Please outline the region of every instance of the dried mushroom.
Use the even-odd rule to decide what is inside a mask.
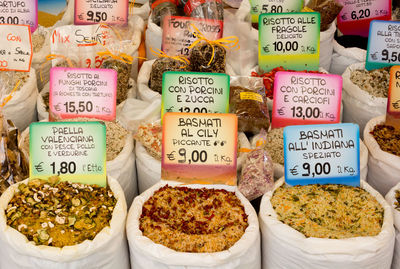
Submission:
[[[200,42],[191,49],[190,54],[190,67],[191,71],[196,72],[221,73],[225,73],[226,67],[226,52],[225,48],[217,44],[212,45],[207,42]]]
[[[386,125],[376,125],[371,133],[380,147],[380,149],[391,154],[393,154],[400,157],[400,130],[396,129],[392,126]]]
[[[174,59],[167,57],[162,57],[160,58],[159,58],[153,63],[150,75],[149,87],[154,91],[155,91],[161,94],[162,92],[162,83],[163,73],[167,71],[189,71],[186,63],[182,61]]]
[[[121,103],[127,99],[128,95],[130,73],[131,75],[132,64],[127,63],[116,59],[110,58],[103,60],[103,62],[101,68],[108,69],[113,69],[118,72],[117,73],[117,105]]]

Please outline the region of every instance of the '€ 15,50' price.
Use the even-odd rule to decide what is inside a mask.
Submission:
[[[93,110],[93,103],[90,101],[85,102],[83,101],[76,102],[72,101],[68,102],[66,102],[63,104],[65,107],[65,111],[68,113],[77,113],[92,112]]]

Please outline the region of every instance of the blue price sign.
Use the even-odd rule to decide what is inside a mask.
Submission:
[[[375,20],[371,22],[369,35],[367,52],[366,65],[367,70],[382,68],[387,66],[400,65],[400,22],[390,21],[383,21]]]
[[[285,179],[288,185],[326,184],[342,184],[356,186],[360,185],[359,133],[359,129],[358,125],[349,123],[343,124],[335,124],[315,125],[289,126],[284,129],[284,146],[285,168]]]

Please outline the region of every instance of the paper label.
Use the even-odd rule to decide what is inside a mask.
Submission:
[[[114,25],[117,24],[123,25],[127,23],[128,19],[128,10],[129,0],[109,0],[105,1],[91,0],[75,0],[75,9],[74,24],[78,25],[87,24],[105,23]]]
[[[229,99],[230,79],[227,74],[215,73],[176,72],[170,72],[172,71],[163,73],[161,119],[166,112],[205,113],[229,113]]]
[[[299,71],[304,70],[318,70],[319,66],[320,40],[320,14],[317,12],[309,12],[307,13],[293,13],[271,14],[261,14],[259,22],[259,67],[263,72],[267,72],[276,67],[282,66],[286,69],[290,69]]]
[[[321,124],[326,123],[338,123],[340,120],[340,114],[342,83],[342,77],[338,75],[291,72],[277,72],[275,76],[274,87],[274,93],[272,119],[272,128],[278,128],[293,125]]]
[[[191,24],[195,25],[203,34],[207,39],[211,40],[215,40],[221,38],[223,33],[223,21],[219,20],[211,20],[174,16],[165,16],[163,22],[162,50],[168,55],[175,56],[177,55],[188,56],[190,51],[189,48],[192,43],[198,39],[192,34],[193,28],[189,25]]]
[[[252,23],[258,23],[259,15],[263,13],[283,13],[296,12],[300,12],[303,7],[304,1],[302,0],[250,0],[251,7],[250,11],[251,15]]]
[[[52,54],[63,55],[76,62],[77,66],[80,66],[88,68],[100,68],[103,62],[103,58],[96,53],[100,51],[105,51],[104,47],[108,47],[115,41],[119,40],[111,28],[105,25],[68,25],[55,28],[55,29],[52,33],[50,41],[51,50]],[[53,63],[58,61],[61,59],[55,59]]]
[[[67,1],[65,0],[38,0],[38,23],[44,27],[50,27],[54,26],[54,24],[62,19],[65,11],[67,7]]]
[[[251,92],[240,92],[240,99],[243,100],[252,100],[257,101],[262,103],[263,101],[263,99],[261,95],[257,93]]]
[[[390,79],[388,95],[387,109],[386,122],[387,125],[391,125],[395,127],[396,128],[400,129],[400,66],[393,66],[390,71]]]
[[[375,19],[378,20],[391,20],[391,0],[357,0],[353,1],[345,0],[337,0],[337,2],[343,5],[343,8],[339,14],[337,18],[337,23],[338,29],[345,35],[357,35],[365,37],[368,37],[370,22]]]
[[[32,46],[30,26],[26,25],[20,25],[0,24],[0,70],[5,71],[15,71],[28,72],[30,71],[32,56]]]
[[[3,24],[26,25],[30,25],[32,34],[38,27],[38,4],[37,0],[10,0],[4,1],[0,4],[0,23]]]
[[[188,183],[236,185],[237,143],[237,116],[233,114],[209,114],[187,113],[166,113],[163,118],[162,159],[162,179],[177,181]]]
[[[347,123],[343,124],[310,125],[298,126],[289,126],[284,128],[284,145],[285,181],[290,185],[325,184],[342,184],[356,186],[360,185],[359,129],[357,124]]]
[[[115,121],[116,111],[117,71],[110,69],[97,69],[75,68],[63,68],[52,68],[50,71],[50,83],[49,100],[50,114],[62,119],[81,117],[95,118],[107,121]],[[53,118],[50,115],[50,120]]]
[[[371,22],[370,32],[368,40],[367,56],[366,63],[366,69],[369,70],[376,69],[388,66],[396,65],[400,64],[400,22],[390,21],[375,21],[375,20]]]
[[[62,180],[90,184],[95,184],[106,187],[106,128],[104,124],[97,122],[35,122],[30,125],[30,163],[30,178],[36,178],[47,179],[51,176],[55,175],[59,175]]]

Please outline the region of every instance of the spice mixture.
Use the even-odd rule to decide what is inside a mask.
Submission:
[[[145,237],[149,238],[154,242],[180,252],[217,252],[229,249],[232,246],[241,238],[248,226],[248,217],[240,200],[236,197],[235,193],[219,189],[192,189],[185,187],[171,187],[167,185],[155,192],[151,198],[144,203],[139,221],[140,221],[140,229]]]
[[[147,124],[139,126],[138,130],[134,137],[137,141],[141,143],[146,149],[148,153],[156,159],[160,161],[161,161],[162,148],[162,126],[159,124]]]
[[[320,185],[297,186],[292,187],[286,186],[282,186],[275,190],[271,203],[278,216],[279,220],[295,229],[308,237],[339,239],[363,236],[375,236],[380,233],[384,217],[384,209],[373,196],[362,188],[342,185]]]
[[[265,145],[265,149],[267,150],[271,157],[274,163],[278,163],[282,165],[284,165],[284,154],[283,133],[283,128],[274,128],[276,129],[272,129],[267,133],[267,137]]]
[[[385,68],[377,69],[369,71],[365,70],[353,70],[350,76],[350,80],[361,89],[367,92],[375,97],[388,98],[388,92],[389,84],[390,72],[389,74],[390,68],[386,66]]]
[[[103,61],[101,68],[108,69],[113,69],[118,72],[117,73],[117,105],[127,99],[129,87],[128,87],[131,71],[132,65],[115,59],[110,58]]]
[[[57,247],[61,247],[75,245],[81,243],[86,240],[93,240],[98,233],[105,227],[109,226],[113,211],[117,201],[110,189],[93,185],[65,182],[59,182],[59,178],[55,176],[48,179],[48,181],[37,179],[30,180],[27,184],[20,184],[16,193],[9,203],[5,212],[7,219],[7,224],[20,232],[37,245],[44,245]]]
[[[163,73],[167,71],[189,71],[187,67],[187,64],[181,61],[165,57],[161,57],[163,58],[159,58],[153,63],[150,75],[149,86],[152,90],[157,92],[161,94],[162,92],[162,81]]]
[[[400,157],[400,131],[395,129],[393,126],[385,125],[381,125],[379,124],[374,127],[373,131],[370,132],[373,136],[377,142],[380,147],[380,149],[384,151],[395,155]]]

